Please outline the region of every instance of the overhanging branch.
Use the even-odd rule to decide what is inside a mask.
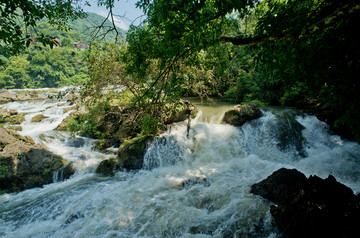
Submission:
[[[319,31],[333,26],[342,20],[347,18],[352,15],[360,12],[360,4],[350,3],[352,4],[347,4],[339,8],[331,14],[322,19],[318,21],[314,24],[308,27],[303,29],[297,33],[291,35],[287,34],[281,35],[267,35],[248,37],[220,37],[220,42],[227,42],[231,43],[235,45],[249,45],[278,40],[294,40],[307,37]]]

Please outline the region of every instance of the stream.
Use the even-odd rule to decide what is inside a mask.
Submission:
[[[74,163],[77,171],[69,180],[49,184],[43,187],[26,190],[18,193],[0,195],[0,237],[164,237],[192,237],[196,238],[215,237],[281,237],[270,214],[270,202],[250,193],[250,186],[264,179],[279,168],[296,168],[307,176],[316,175],[325,179],[330,173],[340,182],[351,188],[357,195],[360,191],[360,145],[331,134],[327,125],[313,116],[306,115],[293,109],[270,107],[262,110],[262,117],[238,127],[220,123],[224,112],[234,105],[223,103],[213,104],[194,102],[200,111],[196,119],[192,120],[188,137],[186,123],[177,123],[148,146],[146,150],[143,169],[137,172],[117,171],[113,177],[103,177],[94,173],[97,165],[103,160],[114,155],[101,153],[92,149],[94,140],[82,137],[73,137],[68,133],[54,130],[71,111],[64,113],[64,109],[72,107],[64,101],[58,100],[42,100],[38,101],[11,102],[0,106],[26,113],[25,120],[21,125],[23,129],[19,134],[31,136],[35,142],[43,144],[51,151]],[[31,123],[31,118],[40,113],[48,117],[40,123]]]

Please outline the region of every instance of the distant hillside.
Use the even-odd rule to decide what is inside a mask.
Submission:
[[[96,28],[101,25],[104,21],[105,19],[106,18],[95,13],[87,13],[88,15],[87,17],[83,19],[79,19],[71,22],[70,25],[73,30],[72,30],[74,33],[79,35],[81,39],[79,39],[79,41],[90,42],[94,36],[93,34],[96,32]],[[117,34],[113,31],[108,33],[104,38],[102,37],[107,30],[106,27],[112,27],[112,23],[108,20],[104,23],[104,28],[100,30],[98,34],[99,38],[106,42],[114,42],[116,35]],[[126,33],[123,29],[117,27],[117,29],[119,33],[121,38],[125,39]]]
[[[70,22],[69,21],[69,26],[73,29],[69,31],[60,30],[49,24],[45,21],[39,22],[36,27],[32,29],[32,33],[35,37],[38,35],[42,35],[51,36],[60,40],[62,46],[72,46],[72,42],[83,42],[90,43],[93,39],[97,28],[104,22],[105,18],[101,16],[94,13],[86,13],[88,14],[86,18],[80,19]],[[112,26],[112,23],[108,20],[105,21],[104,27],[98,32],[96,40],[100,40],[104,42],[114,42],[116,37],[116,32],[112,31],[105,35],[103,34],[107,32],[107,27]],[[117,27],[119,34],[120,38],[125,39],[126,33],[123,29]]]

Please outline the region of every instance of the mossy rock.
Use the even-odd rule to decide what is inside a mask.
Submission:
[[[19,114],[15,114],[7,116],[3,118],[4,122],[8,123],[9,124],[15,125],[20,124],[25,121],[25,115],[27,114],[23,113],[17,113]]]
[[[262,114],[260,110],[257,106],[252,103],[242,105],[238,105],[231,109],[225,112],[223,120],[225,123],[236,126],[241,126],[245,123],[252,120],[259,118]]]
[[[192,103],[186,100],[181,100],[173,105],[169,105],[170,108],[169,111],[170,112],[166,119],[165,123],[168,124],[179,122],[187,120],[190,116],[191,119],[194,119],[196,117],[198,110]]]
[[[113,176],[114,174],[114,170],[117,162],[115,158],[111,158],[109,159],[103,160],[99,165],[96,170],[96,173],[101,174],[105,176]]]
[[[128,140],[127,140],[121,145],[118,153],[118,157],[120,168],[130,170],[137,170],[141,169],[143,165],[144,159],[145,150],[148,144],[150,144],[154,137],[150,136],[139,136],[132,139]]]
[[[8,126],[7,129],[15,130],[18,131],[22,131],[22,126],[18,126],[14,125],[15,126]]]
[[[35,116],[31,119],[32,124],[33,123],[37,123],[42,121],[47,118],[49,118],[41,114],[39,114]]]
[[[35,144],[31,137],[19,135],[16,131],[2,128],[0,128],[0,147],[1,151],[0,164],[0,189],[11,192],[19,191],[30,188],[43,186],[44,185],[53,182],[53,173],[62,168],[67,162],[61,157],[47,150],[45,146],[39,144]]]

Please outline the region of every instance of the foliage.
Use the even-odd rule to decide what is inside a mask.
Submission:
[[[0,88],[29,88],[52,87],[58,87],[68,85],[75,85],[86,81],[88,77],[86,64],[84,62],[86,56],[86,52],[77,50],[67,47],[37,50],[32,47],[27,51],[29,53],[10,57],[6,65],[1,66],[2,69],[0,73]]]
[[[43,44],[53,46],[53,42],[51,41],[52,35],[37,34],[35,35],[30,34],[30,29],[36,26],[37,22],[42,19],[47,18],[50,24],[56,26],[61,29],[66,29],[68,28],[67,24],[68,20],[73,20],[79,17],[83,17],[84,14],[77,4],[79,0],[65,0],[63,1],[51,0],[0,0],[0,12],[1,16],[0,21],[0,55],[13,55],[22,52],[25,48],[29,46],[33,38],[41,39]]]

